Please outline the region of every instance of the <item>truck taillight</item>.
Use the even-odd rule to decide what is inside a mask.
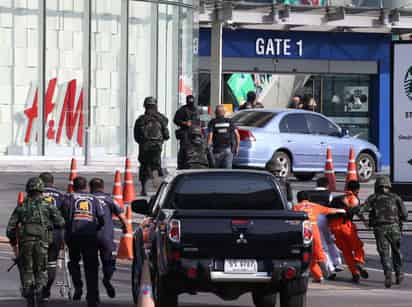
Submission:
[[[179,220],[173,219],[169,222],[168,229],[168,236],[171,241],[175,243],[179,243],[180,242],[181,234],[181,224]]]
[[[312,226],[310,221],[304,221],[303,224],[303,243],[306,244],[310,244],[312,241],[313,237],[313,233]]]
[[[238,131],[240,138],[240,140],[243,141],[255,142],[256,140],[256,139],[252,132],[248,130],[238,129],[236,130]]]

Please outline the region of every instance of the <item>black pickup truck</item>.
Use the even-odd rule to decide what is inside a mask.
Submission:
[[[137,200],[132,203],[133,212],[151,216],[153,220],[149,258],[156,307],[176,307],[178,303],[178,295],[184,293],[211,292],[225,300],[234,300],[246,293],[250,292],[256,307],[271,307],[276,305],[278,292],[281,307],[298,307],[306,305],[306,295],[308,283],[308,270],[311,257],[312,229],[305,213],[288,211],[286,201],[280,190],[275,178],[268,172],[235,170],[209,170],[205,171],[185,171],[166,179],[161,185],[156,195],[149,201],[142,199]],[[142,229],[138,229],[134,235],[134,256],[132,280],[133,295],[136,301],[139,290],[144,254]]]

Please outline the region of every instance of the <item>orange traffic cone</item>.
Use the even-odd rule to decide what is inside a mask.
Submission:
[[[152,285],[149,268],[147,261],[145,261],[143,265],[142,275],[141,280],[141,284],[139,296],[138,301],[138,307],[153,307],[155,306],[153,298],[152,289]]]
[[[325,169],[324,174],[325,172],[325,176],[328,180],[329,184],[329,192],[335,192],[336,190],[336,176],[334,170],[333,160],[332,156],[332,152],[330,147],[328,147],[327,150],[327,156],[325,165]]]
[[[17,201],[17,205],[20,206],[23,204],[24,198],[24,194],[23,192],[19,192],[18,195]]]
[[[70,171],[69,182],[67,191],[70,193],[74,192],[73,191],[73,181],[77,176],[77,163],[76,159],[72,158],[71,163],[71,167]]]
[[[116,203],[122,208],[124,208],[123,196],[122,192],[123,190],[121,180],[121,174],[119,170],[116,170],[115,175],[113,190],[113,191],[112,195]]]
[[[348,183],[348,182],[353,181],[358,181],[358,177],[356,167],[355,157],[355,153],[353,148],[350,148],[348,165],[347,170],[347,174],[345,182],[345,191]]]
[[[131,206],[129,205],[126,210],[126,223],[127,233],[123,234],[123,235],[120,241],[117,256],[118,260],[119,259],[133,260],[133,234],[132,219],[132,215]]]
[[[123,200],[125,204],[130,204],[131,202],[132,201],[136,199],[136,194],[133,179],[132,169],[131,162],[129,158],[126,158],[125,165],[125,177],[123,195]]]

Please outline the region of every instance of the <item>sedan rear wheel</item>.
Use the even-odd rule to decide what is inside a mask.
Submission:
[[[376,163],[373,157],[369,154],[365,153],[361,153],[358,157],[357,162],[357,171],[360,183],[361,182],[367,182],[371,180],[375,174],[376,164]]]

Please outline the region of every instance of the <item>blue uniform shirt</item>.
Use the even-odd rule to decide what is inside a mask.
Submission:
[[[65,193],[53,187],[45,187],[43,193],[44,199],[52,205],[57,207],[57,209],[61,211],[62,206],[65,199]],[[60,244],[60,243],[63,238],[63,230],[61,229],[54,229],[53,234],[53,239],[56,244]]]
[[[114,226],[112,218],[112,214],[118,216],[123,213],[123,209],[118,205],[114,202],[114,200],[111,195],[103,192],[96,192],[91,195],[96,197],[99,201],[104,212],[104,227],[98,231],[98,239],[101,240],[113,241],[114,237]]]
[[[66,240],[76,236],[89,236],[96,237],[98,231],[104,224],[104,212],[98,199],[86,192],[75,192],[67,195],[64,201],[62,210],[66,223]]]

